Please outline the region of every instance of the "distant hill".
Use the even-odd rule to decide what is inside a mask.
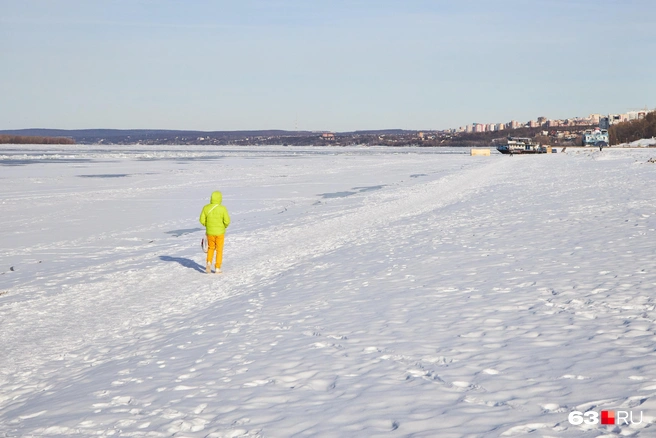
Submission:
[[[132,130],[110,129],[94,129],[72,130],[33,128],[34,129],[0,130],[0,135],[15,136],[48,137],[64,137],[70,139],[79,144],[211,144],[219,145],[234,144],[285,144],[289,145],[310,144],[326,144],[321,138],[322,131],[251,130],[233,131],[210,131],[139,129]],[[418,131],[407,131],[399,129],[386,129],[382,130],[371,130],[340,133],[334,133],[342,138],[367,136],[376,137],[380,135],[414,135]]]
[[[0,144],[74,144],[75,142],[72,138],[60,136],[21,135],[7,134],[0,134]]]
[[[336,134],[340,135],[405,135],[411,133],[415,133],[419,131],[415,130],[391,129],[385,129],[381,130],[359,130],[347,132],[342,132]]]
[[[75,138],[89,138],[91,137],[100,138],[132,137],[145,138],[164,136],[168,137],[173,136],[211,136],[239,138],[253,136],[279,136],[308,135],[312,133],[308,131],[261,130],[237,131],[206,131],[184,130],[139,129],[131,130],[109,129],[93,129],[71,130],[53,129],[33,128],[31,129],[7,130],[0,130],[0,134],[13,135],[38,136],[51,136]]]
[[[277,136],[306,136],[329,131],[298,131],[276,130],[254,130],[220,131],[178,130],[146,129],[135,129],[131,130],[113,129],[92,129],[70,130],[57,129],[29,128],[30,129],[8,130],[0,130],[0,134],[11,135],[42,136],[57,136],[74,138],[79,137],[100,137],[109,138],[114,137],[135,136],[139,137],[146,136],[176,135],[181,136],[204,136],[204,135],[239,138],[246,137]],[[391,129],[383,129],[379,130],[360,130],[335,133],[347,135],[358,134],[364,135],[405,134],[415,132],[415,130]]]

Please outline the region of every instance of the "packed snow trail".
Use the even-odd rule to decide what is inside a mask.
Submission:
[[[393,222],[407,219],[457,201],[490,183],[492,175],[477,168],[461,174],[442,178],[428,184],[402,188],[386,193],[373,193],[364,198],[362,204],[342,214],[331,214],[326,217],[320,212],[302,217],[297,224],[284,224],[247,233],[228,234],[226,249],[231,258],[226,269],[227,274],[219,279],[195,275],[202,270],[194,261],[202,262],[195,246],[186,242],[185,247],[174,245],[143,254],[99,265],[93,268],[47,278],[47,285],[63,288],[56,296],[47,295],[24,302],[16,302],[3,312],[7,322],[3,327],[2,337],[8,345],[8,364],[13,364],[14,370],[24,370],[32,364],[61,357],[71,350],[88,342],[82,335],[92,340],[98,337],[117,336],[133,327],[151,324],[166,315],[185,313],[214,301],[242,293],[292,268],[296,264],[308,261],[344,246],[364,243],[381,237],[377,230]],[[47,319],[22,321],[19,315],[48,315]],[[181,269],[161,260],[181,263],[193,269]],[[501,167],[505,162],[497,161],[486,167]],[[180,270],[184,273],[184,280],[179,282]],[[32,351],[34,344],[39,345],[38,351]]]
[[[656,374],[653,363],[654,313],[654,174],[641,157],[617,154],[568,156],[472,158],[468,157],[398,156],[317,158],[303,170],[320,182],[328,171],[340,177],[330,189],[309,193],[357,193],[314,202],[304,193],[289,197],[290,186],[296,190],[302,165],[287,174],[291,185],[275,185],[276,171],[261,177],[271,183],[271,200],[237,207],[247,218],[226,240],[226,274],[218,278],[197,272],[203,258],[196,244],[202,234],[186,222],[173,220],[161,229],[177,226],[179,236],[119,250],[106,261],[87,261],[86,269],[41,280],[52,284],[41,294],[34,290],[38,283],[14,287],[1,299],[2,347],[11,357],[2,362],[0,432],[7,435],[236,436],[525,436],[580,436],[584,429],[567,423],[567,413],[576,408],[641,408],[651,418],[642,425],[625,429],[591,427],[588,433],[649,435],[656,406]],[[363,184],[359,175],[368,173],[385,176]],[[238,173],[248,173],[253,165],[244,161]],[[369,192],[352,188],[385,186]]]

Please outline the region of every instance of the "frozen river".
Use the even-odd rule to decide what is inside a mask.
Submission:
[[[438,437],[558,436],[654,436],[656,412],[656,171],[655,149],[570,150],[554,155],[470,157],[467,149],[234,147],[3,146],[0,154],[0,436],[267,436],[397,436]],[[213,190],[220,190],[233,221],[226,235],[223,276],[205,274],[198,214]],[[573,424],[568,419],[571,412],[632,412],[634,424]]]

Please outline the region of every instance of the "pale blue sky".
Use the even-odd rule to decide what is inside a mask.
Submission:
[[[656,107],[656,0],[331,0],[101,0],[0,0],[0,129],[39,128],[123,128],[225,130],[262,129],[347,130],[395,128],[412,129],[443,129],[473,123],[524,121],[541,116],[560,118]]]

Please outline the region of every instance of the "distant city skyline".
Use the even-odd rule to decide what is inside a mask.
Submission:
[[[494,2],[482,0],[443,0],[303,2],[299,0],[186,1],[116,0],[110,2],[23,0],[4,0],[0,24],[0,97],[0,130],[35,128],[72,129],[108,128],[121,129],[175,129],[209,131],[270,129],[342,132],[375,129],[446,130],[474,124],[533,120],[540,116],[561,119],[592,114],[616,114],[656,106],[655,53],[656,3],[650,0],[501,0]]]
[[[508,129],[516,129],[525,126],[533,128],[542,127],[583,126],[598,125],[602,119],[606,119],[605,123],[610,124],[629,121],[644,118],[648,112],[655,111],[646,107],[639,110],[633,110],[622,113],[611,113],[605,114],[597,113],[593,113],[585,117],[578,116],[555,119],[543,116],[537,117],[524,122],[521,122],[514,119],[508,122],[492,123],[481,123],[477,122],[456,128],[458,129],[450,128],[456,132],[481,132],[500,131]]]

